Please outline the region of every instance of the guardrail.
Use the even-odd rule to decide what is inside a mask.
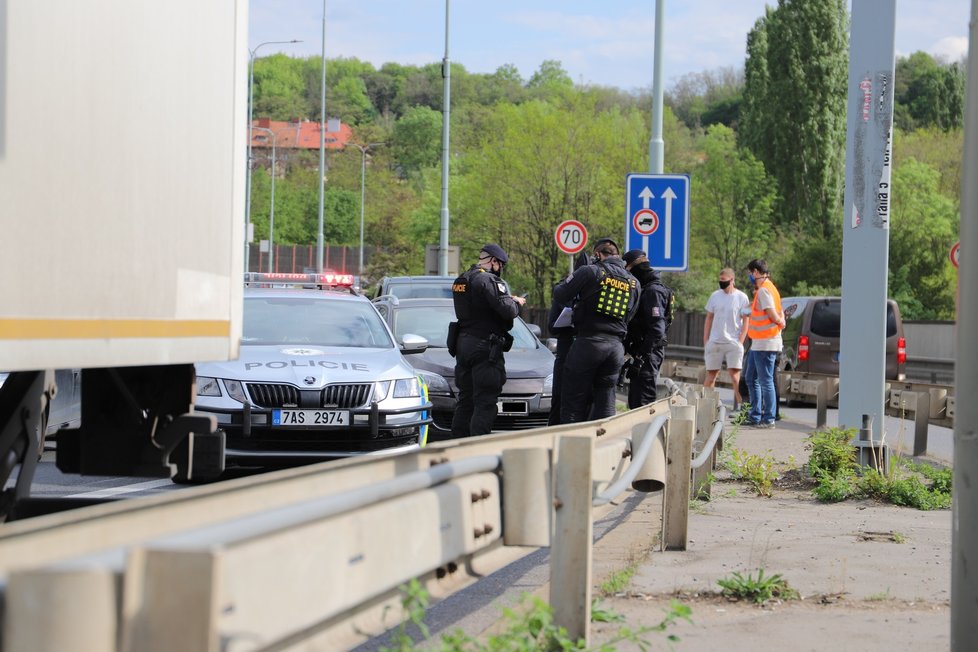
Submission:
[[[955,359],[917,356],[908,356],[906,366],[906,375],[909,382],[928,383],[932,385],[947,386],[953,386]],[[704,358],[702,347],[669,344],[666,348],[667,359],[702,362]]]
[[[891,416],[914,421],[913,456],[920,456],[926,454],[928,441],[928,427],[932,425],[954,428],[955,398],[953,386],[939,385],[916,381],[890,381],[885,383],[884,404],[884,414]],[[782,400],[814,403],[816,407],[816,429],[826,425],[828,407],[838,407],[839,380],[836,376],[790,371],[776,374],[779,395]],[[682,382],[701,385],[705,378],[705,368],[702,362],[702,347],[670,347],[666,349],[676,349],[672,354],[681,359],[667,358],[663,363],[660,374]],[[717,378],[717,385],[730,387],[729,376],[722,372]],[[936,365],[943,364],[935,358],[929,360]]]
[[[592,524],[628,486],[649,492],[663,488],[662,548],[685,550],[690,494],[709,492],[709,474],[690,479],[693,463],[706,470],[723,429],[723,412],[715,393],[686,391],[687,398],[675,396],[603,421],[444,442],[408,455],[351,459],[203,486],[149,498],[84,508],[0,526],[0,580],[3,591],[3,650],[84,649],[91,652],[238,651],[309,645],[338,649],[349,648],[395,624],[382,619],[388,608],[399,614],[399,585],[418,577],[433,596],[442,597],[542,546],[551,546],[551,601],[556,619],[573,636],[587,639],[590,616]]]

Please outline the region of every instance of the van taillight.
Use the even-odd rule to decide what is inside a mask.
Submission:
[[[798,339],[798,361],[807,361],[809,358],[809,340],[808,336],[804,335],[800,335]]]
[[[906,341],[904,337],[899,337],[897,343],[897,360],[898,364],[905,364],[907,359],[906,348]]]

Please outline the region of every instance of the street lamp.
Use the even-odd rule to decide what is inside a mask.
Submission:
[[[294,39],[289,41],[272,41],[260,43],[249,51],[249,67],[248,128],[246,186],[245,221],[245,243],[244,270],[249,272],[250,256],[250,244],[248,240],[247,233],[250,222],[251,187],[252,163],[251,131],[253,118],[253,81],[254,61],[258,50],[265,45],[278,44],[290,44],[299,43],[303,41]]]
[[[269,228],[269,244],[268,273],[274,272],[274,221],[275,199],[276,159],[276,144],[277,138],[275,132],[268,128],[258,127],[254,127],[253,129],[266,132],[272,136],[271,178]]]
[[[366,153],[373,147],[385,146],[386,142],[377,142],[364,145],[353,143],[348,143],[360,150],[362,156],[361,169],[361,191],[360,224],[359,257],[358,270],[359,282],[362,283],[364,260],[364,219],[365,197],[365,167]]]

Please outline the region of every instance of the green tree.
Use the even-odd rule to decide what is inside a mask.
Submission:
[[[948,251],[957,238],[959,220],[955,203],[938,192],[939,173],[929,166],[910,158],[893,171],[893,197],[889,249],[889,294],[900,303],[904,318],[913,319],[954,319],[956,274],[948,259]]]
[[[918,51],[907,57],[898,58],[896,63],[894,93],[895,106],[894,119],[895,125],[904,130],[928,127],[949,130],[963,126],[965,77],[963,67],[957,64],[942,65],[927,53]]]
[[[691,217],[691,237],[693,249],[701,250],[717,269],[725,267],[742,268],[760,250],[764,249],[773,236],[772,211],[776,195],[774,182],[766,173],[763,166],[748,150],[737,148],[733,131],[722,125],[712,125],[703,141],[704,162],[694,170],[691,201],[696,210]]]
[[[526,86],[530,96],[538,99],[549,100],[559,98],[564,96],[573,89],[573,81],[569,75],[562,66],[561,62],[556,60],[545,60],[529,79]]]
[[[253,117],[269,117],[274,120],[290,120],[310,116],[311,108],[307,101],[306,83],[304,72],[305,64],[303,60],[292,58],[279,53],[270,56],[255,59],[253,66],[254,87]]]
[[[813,233],[828,237],[840,222],[844,168],[848,29],[848,19],[845,0],[779,0],[777,7],[758,20],[748,37],[748,59],[745,69],[744,103],[740,128],[743,141],[778,181],[780,201],[777,211],[782,222],[800,225]]]
[[[560,222],[571,217],[584,223],[593,239],[607,235],[620,238],[625,203],[621,183],[627,173],[643,167],[647,148],[647,131],[638,112],[595,111],[593,96],[581,94],[560,106],[536,100],[518,106],[498,105],[496,113],[497,123],[482,148],[467,155],[461,165],[467,172],[453,183],[453,192],[459,203],[453,206],[453,242],[462,243],[463,260],[470,260],[485,241],[498,241],[514,259],[507,272],[514,287],[531,290],[531,300],[537,305],[547,305],[552,285],[567,272],[567,258],[554,245],[554,230]]]
[[[426,167],[434,165],[439,161],[442,145],[442,114],[426,106],[417,106],[410,109],[395,123],[391,137],[391,147],[395,157],[402,169],[404,176],[410,176],[416,174]]]

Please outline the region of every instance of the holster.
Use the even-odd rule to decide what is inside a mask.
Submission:
[[[446,344],[450,356],[455,357],[457,350],[457,345],[459,333],[459,325],[457,321],[453,321],[449,323]]]
[[[489,356],[489,362],[495,362],[501,360],[505,349],[505,339],[502,337],[494,334],[489,336],[490,347]]]

